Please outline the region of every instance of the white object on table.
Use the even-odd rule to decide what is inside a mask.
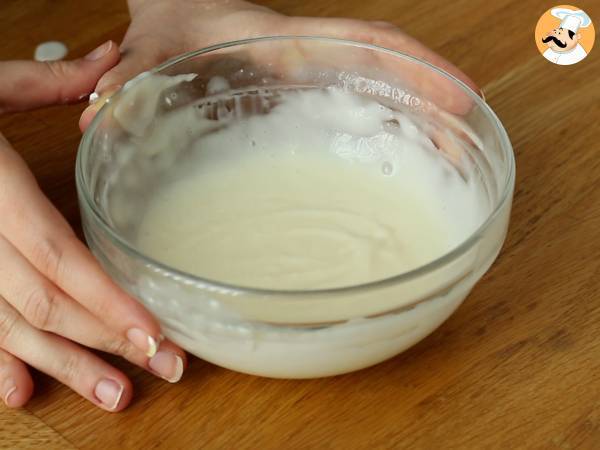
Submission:
[[[34,59],[37,61],[54,61],[63,59],[67,54],[68,50],[65,44],[61,42],[57,41],[50,41],[39,44],[36,48],[34,54]]]

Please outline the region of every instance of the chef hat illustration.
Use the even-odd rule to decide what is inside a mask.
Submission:
[[[576,34],[580,27],[584,28],[588,27],[591,23],[591,19],[584,11],[580,10],[572,10],[568,8],[553,8],[550,13],[555,17],[561,19],[560,27],[564,29],[573,31]]]

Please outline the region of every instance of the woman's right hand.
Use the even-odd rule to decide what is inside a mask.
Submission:
[[[24,161],[0,133],[0,395],[9,407],[18,407],[26,403],[33,391],[33,383],[26,364],[55,378],[105,410],[118,411],[128,405],[132,395],[132,386],[126,376],[93,353],[88,348],[100,350],[118,355],[172,382],[179,381],[185,364],[185,354],[170,342],[161,342],[159,323],[139,303],[124,292],[102,271],[99,265],[65,220],[44,195]],[[0,62],[0,113],[77,101],[92,92],[99,78],[119,61],[119,51],[110,41],[86,57],[76,61],[44,63],[25,61]]]

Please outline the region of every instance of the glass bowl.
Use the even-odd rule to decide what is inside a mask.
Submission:
[[[334,375],[365,368],[394,356],[426,337],[452,314],[497,257],[507,232],[515,177],[514,155],[507,134],[495,114],[476,93],[444,71],[409,55],[363,43],[320,37],[279,36],[244,40],[217,45],[179,56],[132,80],[103,107],[83,136],[77,159],[76,176],[84,232],[90,248],[111,278],[148,308],[161,322],[164,335],[191,353],[220,366],[245,373],[278,378],[308,378]],[[335,87],[373,99],[391,109],[418,117],[437,148],[459,173],[476,186],[489,212],[479,227],[458,246],[421,267],[377,281],[330,289],[283,291],[238,286],[199,277],[174,269],[142,253],[135,245],[135,232],[154,188],[192,140],[199,142],[208,131],[197,133],[182,121],[175,135],[160,134],[138,146],[139,138],[146,136],[149,123],[172,119],[174,109],[201,101],[212,121],[270,113],[269,94],[289,87],[305,89]],[[224,90],[252,97],[235,105],[205,100]],[[164,75],[167,83],[153,86],[154,75]],[[127,107],[131,110],[125,121],[119,117]],[[188,132],[190,139],[181,139]]]

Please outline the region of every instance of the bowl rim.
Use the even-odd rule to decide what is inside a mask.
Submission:
[[[438,269],[459,258],[470,250],[478,241],[483,233],[489,228],[512,197],[516,173],[514,152],[508,134],[496,114],[482,98],[465,83],[446,71],[420,58],[392,49],[359,41],[321,36],[297,35],[271,35],[230,41],[213,45],[178,55],[133,78],[110,98],[116,100],[127,86],[146,75],[160,72],[181,62],[215,51],[227,48],[267,42],[296,40],[311,41],[319,41],[371,50],[393,56],[427,68],[453,82],[464,91],[481,110],[495,128],[507,163],[507,169],[501,194],[493,209],[479,227],[458,245],[449,251],[423,265],[407,271],[381,279],[356,284],[330,288],[310,289],[272,289],[238,285],[199,276],[172,267],[145,254],[116,232],[98,211],[90,195],[83,168],[83,160],[91,146],[91,140],[107,109],[105,104],[96,115],[84,133],[79,145],[76,160],[76,185],[81,204],[86,211],[91,212],[94,220],[114,244],[130,256],[142,261],[154,270],[179,280],[186,280],[188,284],[208,286],[226,292],[267,296],[284,296],[295,297],[299,295],[306,296],[331,295],[388,287],[393,284],[407,282]]]

